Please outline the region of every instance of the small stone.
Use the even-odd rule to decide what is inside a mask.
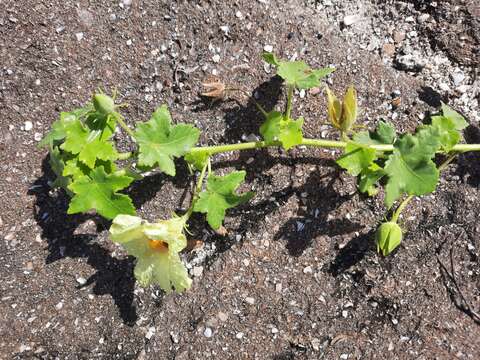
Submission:
[[[154,327],[149,327],[146,334],[145,333],[145,338],[149,340],[152,338],[156,331],[156,328]]]
[[[343,310],[342,313],[342,317],[347,318],[348,316],[348,311],[347,310]]]
[[[212,56],[212,60],[215,64],[216,63],[220,62],[220,55],[216,54]]]
[[[15,238],[15,234],[12,232],[8,233],[4,238],[6,241],[10,241],[14,239]]]
[[[83,32],[80,32],[75,34],[77,41],[81,41],[82,40],[84,36]]]
[[[438,85],[441,90],[447,92],[451,90],[448,84],[444,83],[445,82],[440,82]]]
[[[29,131],[33,129],[33,123],[30,121],[25,121],[24,125],[24,129],[25,131]]]
[[[354,24],[362,20],[362,18],[360,15],[356,14],[352,15],[348,15],[343,18],[343,23],[345,26],[349,26]]]
[[[34,140],[38,142],[42,140],[43,136],[41,133],[35,132],[34,135]]]
[[[80,276],[81,277],[76,278],[77,283],[79,283],[81,285],[85,285],[87,281],[85,278]]]
[[[251,305],[254,305],[255,301],[255,299],[251,297],[247,297],[245,298],[245,302],[246,302]]]
[[[55,305],[55,307],[57,310],[61,310],[62,309],[64,304],[63,305],[63,301],[61,301]]]
[[[271,52],[269,53],[273,52],[273,46],[271,45],[265,45],[263,49],[265,52]]]
[[[310,266],[308,266],[303,269],[303,273],[307,274],[311,274],[313,271],[312,267]]]
[[[42,85],[41,84],[41,80],[40,79],[36,79],[35,81],[35,85],[38,86]]]
[[[415,22],[415,18],[413,16],[409,16],[405,18],[405,21],[408,22]]]
[[[383,45],[383,53],[388,56],[391,57],[393,57],[395,53],[396,48],[395,47],[393,44],[388,43]]]
[[[250,262],[248,259],[243,259],[242,261],[244,266],[247,267],[249,266]]]
[[[210,327],[206,327],[204,331],[204,336],[208,338],[212,337],[213,333],[212,329]]]
[[[203,272],[203,267],[201,266],[194,266],[192,272],[193,276],[198,277],[202,276]]]
[[[301,89],[299,93],[300,98],[303,98],[301,99],[305,98],[306,93],[305,89]]]
[[[228,317],[228,314],[225,313],[220,311],[218,314],[218,318],[222,321],[224,322],[227,321]]]
[[[131,6],[132,2],[132,0],[122,0],[123,5],[127,7],[130,6]]]
[[[281,283],[277,283],[275,286],[275,291],[279,293],[283,292],[282,291],[282,285]]]
[[[239,332],[236,334],[236,338],[240,340],[241,339],[243,338],[244,334],[243,332]]]
[[[129,46],[133,45],[132,44],[132,40],[130,39],[129,39],[126,41],[126,45]]]
[[[398,320],[394,318],[393,317],[392,322],[395,326],[396,325],[398,324]]]
[[[407,35],[403,32],[399,31],[395,31],[393,34],[393,36],[394,42],[398,44],[405,40],[406,36]]]
[[[453,72],[451,75],[452,81],[453,81],[455,86],[459,86],[464,80],[465,79],[465,75],[463,72],[459,71],[457,72]]]
[[[312,349],[313,347],[314,351],[319,351],[320,349],[321,341],[319,339],[315,338],[314,337],[311,341]]]
[[[276,327],[272,327],[271,331],[272,333],[273,334],[277,334],[279,331]]]
[[[243,15],[241,11],[237,11],[235,14],[236,17],[240,19],[244,18],[243,17]]]
[[[220,26],[220,30],[223,31],[224,34],[227,35],[228,35],[230,29],[228,25],[227,27],[226,25],[224,26]]]

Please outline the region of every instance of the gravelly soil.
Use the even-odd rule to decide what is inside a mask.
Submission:
[[[267,44],[282,56],[303,58],[313,66],[335,65],[339,70],[327,81],[340,94],[351,82],[357,86],[363,111],[361,123],[371,127],[381,118],[392,120],[400,131],[413,130],[443,99],[465,114],[470,123],[465,140],[479,143],[478,89],[479,9],[475,1],[288,1],[204,1],[175,3],[154,1],[93,2],[33,1],[0,1],[0,125],[0,196],[3,209],[0,215],[0,294],[0,357],[7,359],[206,359],[321,359],[391,358],[410,359],[474,359],[480,356],[480,329],[464,307],[480,310],[480,228],[478,224],[480,171],[478,154],[465,154],[444,173],[436,193],[414,201],[403,217],[403,227],[409,231],[400,249],[387,259],[376,255],[371,236],[384,211],[382,195],[372,200],[357,194],[354,180],[334,167],[335,152],[299,148],[286,152],[275,150],[217,155],[214,162],[219,171],[245,168],[249,174],[246,187],[257,192],[253,202],[230,212],[225,224],[230,233],[223,238],[209,230],[199,216],[192,222],[193,239],[202,239],[203,245],[184,256],[197,275],[190,291],[166,296],[156,288],[140,289],[133,280],[133,260],[107,239],[109,223],[93,215],[67,216],[68,198],[62,193],[49,190],[48,181],[52,179],[45,151],[36,149],[36,143],[60,112],[83,104],[97,87],[118,89],[120,100],[131,104],[124,112],[130,123],[146,119],[155,107],[166,102],[176,120],[194,124],[202,130],[201,144],[236,142],[256,134],[261,120],[251,101],[243,97],[212,105],[199,100],[202,80],[214,76],[248,90],[268,108],[284,105],[280,84],[258,56]],[[141,214],[148,219],[162,218],[187,205],[189,180],[185,166],[179,162],[177,179],[155,174],[135,184],[129,190]],[[308,94],[295,100],[294,115],[304,115],[307,137],[336,137],[322,122],[325,112],[324,96]],[[392,108],[392,93],[401,97],[401,106]],[[346,26],[345,16],[360,14],[353,24]],[[130,146],[121,133],[117,135],[123,150]]]

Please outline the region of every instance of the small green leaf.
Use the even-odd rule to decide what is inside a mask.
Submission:
[[[359,191],[363,193],[367,193],[369,197],[370,196],[374,196],[378,193],[378,189],[376,184],[382,177],[386,175],[384,169],[374,162],[369,168],[363,169],[360,175],[359,182],[358,187],[359,185]]]
[[[395,127],[392,124],[380,121],[375,131],[373,132],[364,131],[357,133],[354,137],[354,141],[366,145],[394,144],[396,137]]]
[[[207,186],[206,190],[202,191],[194,206],[194,211],[208,214],[207,215],[207,220],[210,226],[214,229],[220,228],[224,219],[226,210],[244,203],[251,199],[253,196],[253,192],[248,192],[238,195],[235,191],[244,180],[246,175],[246,171],[235,171],[225,176],[217,176],[213,174],[209,175],[207,182]]]
[[[321,79],[335,70],[333,68],[329,68],[321,69],[321,71],[313,71],[305,62],[301,61],[295,61],[287,62],[281,61],[278,66],[277,72],[279,76],[283,78],[288,85],[301,89],[308,89],[319,86]]]
[[[354,176],[358,176],[364,169],[368,169],[373,163],[373,161],[377,158],[376,154],[376,150],[356,143],[350,142],[346,146],[344,155],[339,158],[336,162],[350,174]]]
[[[275,54],[268,52],[264,52],[262,55],[263,60],[269,64],[276,66],[279,66],[280,64],[278,60],[275,55]]]
[[[454,146],[459,142],[461,138],[461,133],[457,130],[453,121],[449,118],[442,116],[434,116],[430,119],[432,119],[431,130],[438,139],[440,143],[442,149],[447,152],[451,151]]]
[[[386,193],[385,201],[388,208],[404,193],[411,195],[423,195],[434,191],[439,177],[439,172],[434,162],[431,160],[439,146],[438,138],[432,135],[430,129],[422,129],[413,136],[409,134],[405,135],[395,143],[394,153],[390,155],[385,166],[385,171],[389,178],[385,189]]]
[[[163,105],[153,113],[152,117],[148,122],[138,125],[135,135],[135,137],[139,145],[139,166],[158,166],[160,170],[171,176],[175,176],[175,165],[173,159],[175,157],[180,157],[187,153],[197,142],[200,134],[199,130],[190,125],[182,124],[171,126],[171,117],[167,107]]]
[[[184,157],[185,161],[196,169],[200,171],[203,169],[208,160],[209,156],[207,152],[188,152]]]
[[[108,141],[111,134],[110,131],[94,130],[89,130],[80,120],[76,119],[65,125],[66,139],[60,148],[73,154],[78,154],[79,161],[81,161],[90,168],[94,168],[96,159],[109,160],[117,160],[118,154],[112,143]]]
[[[330,67],[313,70],[303,61],[284,61],[278,60],[276,56],[272,53],[266,52],[262,54],[263,59],[268,63],[277,67],[278,68],[277,73],[280,77],[284,79],[287,85],[301,89],[309,89],[320,85],[320,80],[336,70]]]
[[[52,170],[55,173],[56,177],[55,181],[51,184],[52,188],[62,188],[69,192],[68,187],[70,183],[70,179],[63,174],[65,167],[65,160],[62,156],[62,154],[59,148],[55,146],[50,150],[49,155],[49,163]]]
[[[67,136],[66,129],[65,129],[68,124],[74,121],[79,119],[91,110],[88,106],[83,108],[76,109],[70,112],[61,112],[60,119],[57,120],[52,124],[51,129],[39,143],[38,145],[39,147],[50,146],[50,147],[60,142]]]
[[[119,214],[124,214],[135,215],[135,209],[129,196],[117,192],[128,187],[133,180],[131,177],[120,175],[106,173],[102,165],[90,171],[89,176],[80,176],[77,180],[70,184],[68,188],[75,194],[70,203],[68,214],[84,212],[94,209],[101,215],[108,219],[112,219]]]
[[[442,113],[444,117],[448,118],[454,123],[456,131],[457,130],[462,130],[469,126],[468,125],[468,124],[464,118],[464,117],[444,103],[442,101]]]
[[[276,111],[269,112],[266,117],[266,121],[260,126],[260,133],[268,144],[272,144],[279,141],[284,149],[287,150],[294,146],[301,144],[303,140],[302,128],[304,120],[301,118],[294,120],[285,118],[283,114]]]

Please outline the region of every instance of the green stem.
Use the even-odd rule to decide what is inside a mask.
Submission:
[[[255,100],[248,91],[245,90],[240,88],[226,88],[226,91],[237,91],[242,93],[248,97],[249,97],[251,101],[253,101],[258,110],[260,111],[265,118],[268,116],[268,112],[262,107],[262,105]]]
[[[292,102],[294,87],[290,85],[288,87],[287,98],[287,102],[285,114],[286,118],[289,119],[291,118]]]
[[[401,213],[411,200],[414,196],[415,195],[409,195],[408,197],[404,199],[393,214],[391,220],[391,222],[397,223],[399,217]]]
[[[277,147],[281,146],[281,142],[276,142],[268,143],[264,141],[257,141],[255,142],[248,142],[233,144],[211,146],[195,147],[189,150],[193,153],[204,152],[210,155],[226,152],[243,150],[247,150],[270,147]],[[345,148],[347,144],[347,141],[342,141],[318,139],[305,139],[305,137],[299,145],[315,147],[334,148]],[[452,147],[452,152],[463,153],[461,152],[480,151],[480,144],[459,144]],[[369,145],[368,147],[376,150],[380,152],[390,152],[394,150],[394,146],[389,144],[380,144],[378,145]]]
[[[131,137],[133,141],[135,141],[135,137],[134,133],[127,125],[123,119],[123,118],[119,113],[118,115],[116,118],[116,119],[119,124],[127,134]]]
[[[124,153],[118,153],[118,160],[125,160],[129,159],[133,156],[133,152],[126,152]]]
[[[198,200],[199,194],[201,192],[203,183],[207,168],[210,168],[210,158],[203,167],[199,177],[196,184],[192,197],[192,200],[189,208],[184,216],[187,220],[189,219],[193,212],[194,207],[197,200]]]

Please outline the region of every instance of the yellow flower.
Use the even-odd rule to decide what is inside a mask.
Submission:
[[[178,253],[185,248],[187,243],[183,230],[185,226],[186,217],[174,217],[168,220],[162,220],[155,223],[150,223],[138,217],[127,215],[118,215],[113,221],[110,231],[111,239],[124,247],[129,255],[135,256],[137,260],[134,272],[136,278],[143,287],[153,283],[157,284],[168,293],[172,291],[172,287],[179,292],[189,288],[192,283]]]

